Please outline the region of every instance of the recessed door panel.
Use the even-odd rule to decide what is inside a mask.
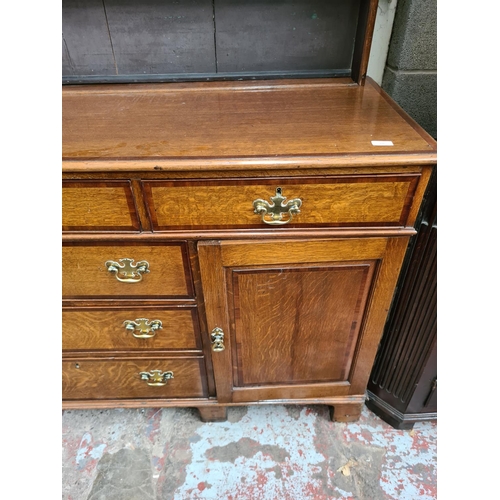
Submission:
[[[232,326],[234,370],[233,377],[236,387],[272,384],[302,384],[343,381],[347,380],[375,262],[345,263],[317,266],[299,266],[282,268],[230,269],[228,297],[233,299],[228,310],[233,317]]]

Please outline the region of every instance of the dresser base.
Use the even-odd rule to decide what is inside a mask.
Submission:
[[[364,403],[364,396],[350,396],[347,401],[343,398],[300,400],[285,400],[239,403],[230,403],[222,405],[211,400],[185,400],[181,401],[163,400],[121,400],[63,401],[62,410],[104,409],[127,408],[152,408],[185,407],[197,408],[202,422],[219,422],[227,420],[227,408],[234,406],[265,405],[271,404],[294,405],[326,405],[330,407],[330,417],[333,422],[353,422],[359,419]]]
[[[200,413],[200,418],[202,422],[221,422],[227,420],[227,407],[223,406],[210,406],[206,407],[198,407],[199,415]]]
[[[363,403],[353,403],[349,404],[341,404],[330,406],[330,417],[332,421],[339,422],[354,422],[358,420],[361,414]]]
[[[63,404],[64,409],[197,407],[202,421],[221,421],[227,418],[227,407],[257,404],[328,406],[333,422],[357,421],[365,400],[365,392],[403,260],[436,156],[436,143],[393,103],[373,81],[364,86],[344,85],[333,79],[281,80],[261,82],[216,82],[70,87],[64,88],[63,139]]]

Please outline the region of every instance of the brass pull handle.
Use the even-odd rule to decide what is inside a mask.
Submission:
[[[163,372],[160,370],[153,370],[149,372],[140,372],[139,375],[141,379],[146,381],[147,385],[155,387],[164,386],[167,384],[168,380],[173,379],[174,375],[172,371]]]
[[[112,261],[110,260],[105,262],[108,271],[115,274],[116,279],[121,282],[128,283],[136,283],[142,281],[143,278],[142,273],[149,273],[149,263],[146,261],[139,261],[136,265],[132,264],[135,259],[124,258],[119,260],[119,262]]]
[[[224,333],[222,329],[218,327],[217,327],[212,330],[211,335],[212,350],[215,352],[220,352],[225,350],[224,339]]]
[[[290,200],[285,203],[286,197],[282,196],[282,188],[277,186],[275,196],[270,197],[272,204],[267,201],[260,199],[255,200],[253,203],[255,213],[260,215],[263,222],[270,225],[283,225],[292,221],[294,214],[299,214],[302,203],[301,199],[297,198]],[[288,215],[284,219],[284,214]]]
[[[127,330],[132,332],[132,335],[136,338],[142,338],[142,339],[154,337],[157,329],[162,329],[162,322],[159,320],[150,320],[146,318],[139,318],[134,320],[125,320],[123,324]]]

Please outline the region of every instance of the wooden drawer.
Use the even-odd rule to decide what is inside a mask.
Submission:
[[[197,309],[193,307],[173,308],[157,309],[63,309],[63,325],[62,346],[64,351],[101,351],[112,350],[116,351],[174,350],[201,350],[197,313]],[[124,322],[130,322],[128,330]],[[155,328],[158,324],[162,328]]]
[[[357,175],[330,177],[255,179],[147,181],[143,183],[153,229],[157,231],[191,229],[222,229],[300,227],[357,227],[380,226],[405,226],[420,174],[405,174],[377,175]],[[270,198],[275,196],[277,187],[282,187],[282,196],[287,197],[284,203],[297,198],[301,200],[300,213],[293,216],[292,220],[284,225],[269,225],[262,221],[261,216],[255,213],[254,201],[260,199],[272,203]],[[289,214],[283,214],[284,221]]]
[[[171,398],[193,398],[206,397],[205,374],[203,358],[156,358],[130,359],[108,359],[98,360],[92,359],[64,360],[62,368],[62,394],[64,400],[83,399]],[[151,373],[154,369],[163,373],[171,371],[173,375],[172,379],[167,380],[165,385],[159,386],[149,386],[147,380],[141,379],[141,372]]]
[[[114,245],[100,242],[96,243],[66,242],[63,247],[62,269],[63,273],[63,298],[140,298],[155,297],[180,298],[193,296],[192,282],[185,243],[181,242],[155,243],[142,243],[122,245]],[[128,278],[121,274],[120,279],[130,279],[134,282],[118,281],[116,272],[109,271],[106,263],[113,262],[121,266],[127,263],[121,259],[132,259],[131,266],[138,266],[139,262],[147,262],[149,273],[134,272],[135,276]]]
[[[140,231],[140,225],[135,203],[129,181],[105,181],[101,182],[91,181],[63,181],[62,190],[62,227],[63,231],[77,232],[82,231]]]

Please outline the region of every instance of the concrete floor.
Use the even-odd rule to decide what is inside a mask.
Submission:
[[[355,423],[334,423],[329,420],[329,409],[323,406],[269,406],[230,407],[227,422],[202,424],[195,409],[132,409],[63,411],[63,471],[62,499],[67,500],[183,500],[208,499],[231,500],[297,500],[310,499],[377,500],[388,499],[411,500],[430,500],[436,498],[437,482],[436,458],[437,446],[437,426],[435,422],[417,423],[412,431],[395,430],[365,407],[359,421]]]

